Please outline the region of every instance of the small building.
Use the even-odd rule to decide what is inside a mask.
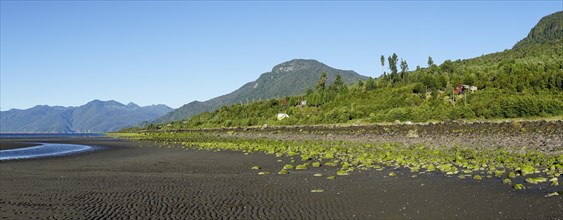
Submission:
[[[459,95],[463,94],[467,91],[469,91],[473,92],[477,90],[477,88],[476,86],[464,85],[457,85],[454,90],[457,95]]]
[[[279,113],[278,115],[277,113],[277,118],[278,120],[282,120],[286,118],[290,118],[288,117],[290,116],[284,113]]]

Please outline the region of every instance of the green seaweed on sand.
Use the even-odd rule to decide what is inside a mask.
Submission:
[[[267,172],[260,172],[257,174],[262,175],[268,175],[271,173]]]
[[[537,171],[536,170],[533,166],[529,165],[523,165],[520,169],[520,170],[522,173],[522,175],[526,175],[533,174]]]
[[[480,175],[477,175],[473,176],[474,181],[475,180],[479,180],[478,181],[482,180],[482,177]]]
[[[550,186],[555,186],[553,187],[558,186],[559,186],[558,179],[555,177],[554,177],[549,180],[550,184]]]
[[[322,189],[314,189],[310,191],[313,193],[321,193],[325,191]]]
[[[504,184],[511,185],[512,183],[511,179],[507,178],[503,179],[502,183]]]
[[[434,172],[436,169],[434,165],[432,164],[430,164],[426,166],[426,170],[430,172]]]
[[[514,187],[515,190],[524,190],[526,187],[522,184],[515,184]]]
[[[306,170],[307,169],[307,165],[305,164],[302,164],[295,166],[295,169],[298,170]]]
[[[392,173],[391,171],[388,175],[392,177],[396,176],[396,173],[392,171]]]
[[[333,180],[337,177],[333,176],[329,176],[325,179],[332,180]]]
[[[287,169],[283,169],[279,171],[278,174],[280,175],[284,175],[289,173]]]
[[[338,170],[336,174],[336,175],[343,176],[350,175],[348,171],[346,170]]]
[[[526,178],[525,182],[533,184],[537,184],[547,182],[547,178],[543,177],[529,177],[531,178]]]
[[[312,165],[312,167],[320,167],[321,165],[321,163],[319,162],[313,162]]]
[[[337,163],[333,162],[326,162],[322,165],[327,166],[334,167],[338,166]]]
[[[290,164],[285,164],[283,168],[283,169],[287,170],[294,169],[294,166]]]

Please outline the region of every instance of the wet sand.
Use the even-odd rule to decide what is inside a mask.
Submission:
[[[103,146],[102,150],[64,157],[0,162],[0,215],[2,219],[44,219],[48,218],[83,219],[102,218],[215,219],[219,218],[252,219],[447,219],[457,218],[468,219],[563,219],[563,199],[559,196],[544,198],[547,191],[540,187],[518,192],[494,179],[478,181],[434,174],[423,174],[414,179],[409,171],[395,170],[397,177],[387,177],[391,169],[354,172],[349,176],[337,176],[335,180],[327,180],[326,176],[336,173],[337,168],[329,167],[312,168],[302,171],[292,171],[287,175],[275,174],[292,158],[280,158],[259,153],[246,155],[241,152],[212,152],[160,147],[153,144],[99,137],[63,139],[52,138],[39,140],[2,140],[3,149],[16,143],[21,147],[27,142],[52,142]],[[324,189],[322,193],[312,193],[312,189]],[[257,175],[262,171],[272,172],[270,175]],[[314,173],[323,173],[325,177],[313,177]],[[261,166],[262,170],[251,170],[254,165]]]

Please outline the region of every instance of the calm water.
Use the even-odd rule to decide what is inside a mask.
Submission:
[[[69,144],[47,143],[42,143],[41,145],[37,146],[23,148],[4,150],[0,150],[0,160],[9,160],[26,159],[46,157],[59,156],[72,154],[86,151],[95,149],[93,147],[84,145]]]
[[[69,138],[78,137],[101,137],[106,135],[99,133],[0,133],[0,139],[3,138],[43,138],[48,137],[46,138],[61,137]]]
[[[96,147],[84,145],[71,144],[49,143],[37,143],[38,146],[14,149],[0,150],[0,161],[7,160],[29,159],[36,158],[48,157],[61,156],[79,153],[98,149],[100,147]],[[53,138],[72,138],[95,137],[101,137],[105,134],[93,133],[62,134],[54,133],[31,133],[27,134],[19,133],[0,133],[0,139],[4,138],[8,139],[30,139]]]

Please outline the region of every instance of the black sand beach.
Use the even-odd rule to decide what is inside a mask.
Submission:
[[[338,176],[333,180],[327,180],[326,176],[334,174],[337,168],[329,167],[312,168],[302,171],[293,171],[286,175],[275,174],[291,158],[280,158],[259,153],[246,155],[241,152],[222,151],[218,152],[200,151],[161,147],[149,143],[135,142],[102,137],[82,138],[27,140],[5,139],[1,141],[2,149],[25,146],[34,142],[46,142],[80,144],[105,147],[101,150],[63,157],[0,162],[0,215],[2,219],[114,219],[119,218],[160,219],[215,219],[222,218],[245,219],[450,219],[559,219],[563,218],[563,199],[559,196],[545,198],[547,191],[540,187],[523,191],[517,191],[500,183],[498,179],[486,179],[481,182],[436,174],[423,174],[414,179],[409,171],[395,170],[397,177],[386,176],[392,169],[353,172],[350,176]],[[257,175],[264,170],[273,174],[267,175]],[[251,170],[254,165],[261,166],[262,170]],[[324,177],[313,177],[314,173],[323,173]],[[324,192],[310,192],[321,188]]]

